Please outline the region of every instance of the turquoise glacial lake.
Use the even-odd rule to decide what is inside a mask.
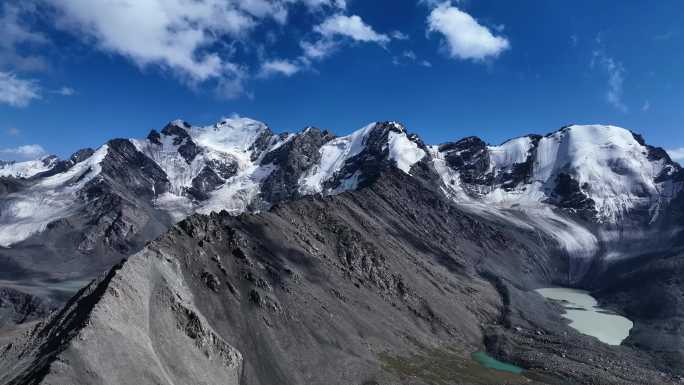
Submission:
[[[502,371],[518,374],[521,374],[524,370],[518,366],[500,361],[490,356],[484,352],[476,352],[471,355],[472,359],[474,360],[484,367],[497,370]]]

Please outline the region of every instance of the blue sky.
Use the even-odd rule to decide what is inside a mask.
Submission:
[[[51,152],[64,157],[80,147],[96,147],[112,137],[142,137],[177,117],[202,126],[236,113],[266,122],[276,131],[296,131],[311,124],[343,135],[375,120],[399,120],[429,143],[438,143],[476,134],[492,144],[527,133],[547,133],[569,123],[611,123],[642,133],[650,143],[669,149],[679,160],[684,158],[684,28],[681,22],[684,4],[679,0],[647,1],[587,1],[390,0],[4,0],[0,8],[0,159],[23,159]]]

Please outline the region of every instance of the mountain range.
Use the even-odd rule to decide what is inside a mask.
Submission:
[[[96,149],[81,149],[65,161],[53,156],[30,162],[0,162],[0,323],[7,331],[0,335],[0,383],[22,384],[219,383],[262,384],[378,384],[407,383],[446,384],[459,377],[463,383],[654,384],[677,382],[684,373],[684,340],[681,328],[684,285],[679,277],[684,269],[684,170],[661,149],[649,145],[635,132],[609,125],[570,125],[545,135],[527,135],[493,146],[476,137],[429,146],[398,122],[377,122],[342,137],[311,126],[297,133],[273,133],[265,123],[234,117],[203,128],[177,120],[141,139],[114,139]],[[557,304],[547,302],[532,290],[553,285],[588,289],[608,308],[632,318],[635,326],[622,346],[609,347],[568,327]],[[478,349],[527,369],[523,375],[492,374],[473,366],[468,354]]]

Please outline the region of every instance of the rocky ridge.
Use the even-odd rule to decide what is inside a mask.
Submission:
[[[567,266],[541,245],[536,233],[521,233],[502,222],[483,220],[459,209],[423,178],[413,178],[396,169],[382,174],[365,188],[330,197],[312,197],[277,205],[265,213],[234,216],[224,213],[192,216],[176,225],[170,231],[80,291],[64,308],[33,328],[0,352],[1,382],[15,384],[233,383],[246,384],[440,384],[444,383],[477,384],[505,383],[558,384],[667,384],[673,377],[659,370],[651,357],[632,347],[609,347],[567,328],[554,306],[527,289],[562,277]],[[470,351],[485,350],[528,369],[523,375],[508,375],[471,366]],[[432,363],[418,368],[411,363],[424,361]]]

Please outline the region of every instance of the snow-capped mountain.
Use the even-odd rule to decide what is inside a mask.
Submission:
[[[572,125],[545,136],[530,135],[510,140],[498,146],[488,146],[475,138],[469,138],[437,148],[438,156],[445,159],[457,175],[442,174],[445,182],[489,203],[501,205],[538,205],[542,203],[549,203],[568,210],[591,222],[617,224],[636,211],[647,211],[646,218],[650,221],[656,220],[662,208],[680,192],[682,185],[679,165],[671,161],[665,151],[646,145],[641,137],[625,129],[613,126],[595,125],[584,126]],[[451,183],[455,176],[458,180]]]
[[[19,231],[0,231],[2,245],[9,246],[44,230],[50,222],[67,216],[84,201],[73,200],[86,186],[102,178],[102,163],[111,164],[114,160],[112,145],[119,151],[133,144],[136,154],[152,161],[166,176],[151,179],[148,185],[154,207],[170,214],[175,218],[181,218],[191,213],[226,210],[235,213],[263,208],[283,200],[318,193],[329,194],[354,189],[367,177],[378,170],[372,170],[380,162],[396,162],[397,167],[408,173],[412,165],[427,155],[424,145],[414,136],[409,136],[399,123],[373,123],[345,137],[337,137],[316,128],[308,128],[297,134],[274,134],[262,123],[247,119],[227,119],[208,127],[194,127],[182,121],[173,121],[160,132],[152,131],[146,139],[114,140],[66,165],[52,156],[50,165],[46,160],[11,165],[3,176],[24,180],[26,185],[21,191],[4,197],[2,223],[9,227],[19,223],[23,226]],[[50,196],[50,199],[32,199],[37,196]]]
[[[0,173],[0,256],[17,270],[42,273],[45,279],[81,279],[138,249],[177,221],[191,214],[225,210],[232,214],[265,210],[277,203],[316,194],[335,194],[364,187],[392,167],[421,180],[442,192],[474,215],[484,216],[530,231],[540,231],[556,240],[558,249],[579,261],[570,280],[581,279],[594,260],[641,253],[632,247],[635,241],[664,246],[680,228],[673,226],[664,234],[659,224],[667,222],[669,202],[681,195],[684,172],[663,150],[646,145],[640,136],[615,126],[569,126],[545,136],[529,135],[493,147],[475,136],[436,146],[428,146],[397,122],[373,123],[341,138],[312,126],[293,134],[274,134],[264,123],[235,117],[204,128],[178,120],[142,139],[114,139],[95,150],[83,149],[64,162],[52,157],[33,162],[2,165]]]
[[[22,164],[5,164],[0,184],[0,326],[42,319],[55,305],[67,305],[0,350],[0,383],[118,383],[145,377],[161,383],[175,367],[174,380],[219,383],[242,376],[257,384],[313,382],[296,376],[319,368],[320,356],[333,363],[315,384],[340,374],[338,362],[360,365],[349,373],[363,373],[370,363],[381,369],[378,350],[414,358],[415,341],[396,337],[407,334],[442,346],[465,346],[464,353],[486,349],[531,369],[544,368],[550,383],[627,383],[672,384],[655,361],[684,369],[681,357],[681,275],[684,246],[684,170],[661,149],[648,146],[640,136],[616,126],[568,126],[547,135],[528,135],[493,146],[474,136],[441,145],[427,145],[397,122],[372,123],[342,138],[312,126],[297,133],[274,134],[264,123],[239,117],[202,128],[177,120],[141,139],[113,139],[96,149],[83,149],[64,161],[52,157]],[[556,284],[592,288],[636,321],[625,346],[613,349],[573,331],[532,289]],[[369,381],[345,378],[338,383],[380,383],[371,376]],[[110,367],[112,355],[129,361]],[[88,285],[92,278],[108,268],[109,272]],[[282,381],[283,372],[293,374],[292,381]]]
[[[543,231],[555,238],[571,258],[570,281],[574,282],[583,278],[592,264],[633,256],[668,247],[681,228],[681,224],[671,223],[668,210],[673,199],[680,197],[684,181],[684,172],[678,164],[672,161],[664,150],[647,145],[641,136],[623,128],[603,125],[571,125],[544,136],[530,135],[513,139],[497,146],[488,145],[479,138],[471,137],[455,142],[431,147],[433,163],[442,180],[445,191],[458,202],[466,203],[465,207],[480,215],[500,217],[520,227]]]
[[[25,178],[29,178],[35,175],[45,172],[54,168],[59,159],[54,156],[48,156],[41,159],[21,162],[9,161],[0,161],[0,177]]]

